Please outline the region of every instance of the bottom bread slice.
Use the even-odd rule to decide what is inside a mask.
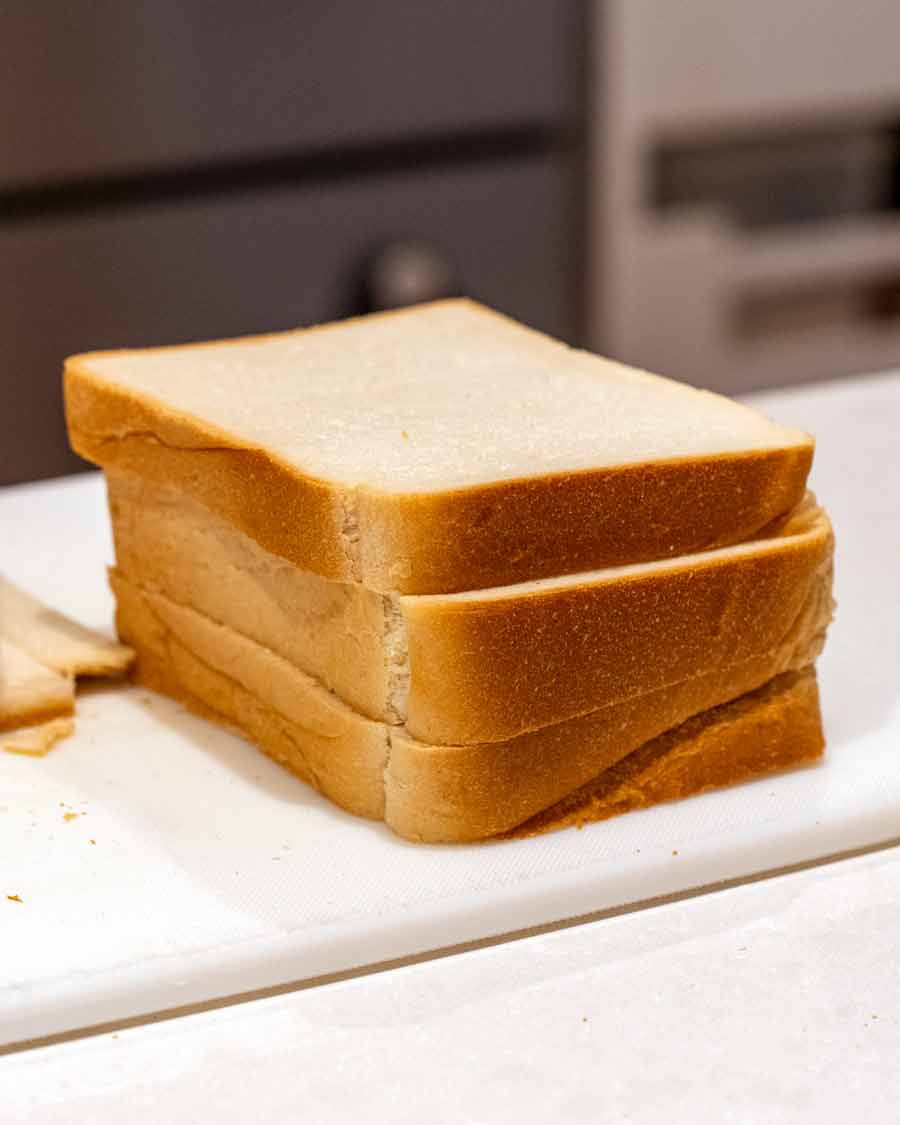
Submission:
[[[553,806],[505,835],[528,836],[572,826],[576,827],[668,801],[676,800],[820,760],[825,747],[815,669],[808,668],[795,672],[782,674],[756,691],[702,713],[640,747],[610,769]]]
[[[268,754],[350,812],[383,820],[400,835],[415,840],[460,841],[493,837],[526,822],[609,769],[639,747],[700,712],[754,690],[782,672],[809,664],[822,646],[819,634],[809,637],[802,649],[794,646],[579,718],[499,743],[470,746],[434,746],[412,740],[404,731],[363,717],[275,653],[152,590],[141,589],[114,570],[110,577],[116,595],[118,631],[138,650],[136,677],[148,686],[181,700],[195,711],[244,732]]]

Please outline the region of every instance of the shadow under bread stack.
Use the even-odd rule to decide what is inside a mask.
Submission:
[[[813,440],[728,400],[569,348],[469,301],[451,301],[305,330],[208,344],[81,355],[66,362],[66,413],[73,448],[106,470],[116,553],[112,580],[120,636],[137,651],[136,677],[213,719],[237,727],[275,759],[351,813],[381,819],[404,838],[431,841],[475,840],[578,823],[814,760],[824,749],[813,666],[831,618],[832,533],[827,517],[806,490]]]

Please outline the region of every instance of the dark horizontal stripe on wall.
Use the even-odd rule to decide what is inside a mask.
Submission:
[[[217,196],[296,185],[356,179],[422,169],[527,158],[560,151],[575,143],[575,136],[563,130],[527,126],[493,131],[471,132],[372,145],[266,155],[188,167],[60,183],[0,193],[0,222],[13,222],[196,196]]]

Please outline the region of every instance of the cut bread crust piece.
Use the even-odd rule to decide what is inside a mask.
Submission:
[[[561,724],[485,746],[433,746],[411,737],[407,731],[361,716],[283,658],[232,630],[154,591],[141,589],[116,572],[111,572],[119,631],[137,650],[136,676],[145,685],[173,696],[207,717],[241,730],[271,756],[348,811],[385,821],[399,835],[421,841],[458,841],[484,839],[514,828],[555,804],[647,742],[695,714],[756,689],[779,674],[811,664],[822,646],[824,631],[811,628],[782,648]]]
[[[0,733],[0,749],[9,753],[33,757],[43,757],[58,742],[74,733],[74,718],[67,716],[56,718],[30,726],[26,726]]]
[[[42,665],[21,649],[0,637],[0,731],[8,731],[14,728],[42,724],[58,717],[71,715],[74,710],[75,693],[73,677],[60,674]]]
[[[425,594],[459,592],[681,555],[744,541],[801,500],[813,453],[813,439],[729,400],[577,351],[468,301],[450,301],[307,330],[182,347],[81,355],[66,361],[66,410],[72,448],[91,461],[178,487],[273,554],[331,580],[360,583],[378,592]]]
[[[331,582],[274,556],[177,489],[148,482],[127,473],[109,471],[109,495],[118,569],[131,581],[191,607],[282,656],[368,717],[405,726],[413,738],[452,745],[503,741],[788,645],[796,635],[823,630],[831,617],[832,534],[827,518],[810,497],[759,541],[683,558],[456,595],[394,597],[378,594],[358,584]]]
[[[74,732],[75,677],[79,675],[105,676],[124,675],[134,659],[133,651],[56,612],[0,575],[0,750],[31,756],[43,756],[54,744]]]
[[[40,664],[65,676],[113,676],[125,674],[133,659],[133,653],[124,646],[60,614],[0,575],[0,635]]]

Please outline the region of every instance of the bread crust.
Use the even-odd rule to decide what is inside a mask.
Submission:
[[[30,728],[40,726],[58,719],[74,715],[74,692],[71,699],[66,698],[65,689],[60,688],[57,698],[35,699],[4,701],[0,711],[0,732],[15,732],[22,728]]]
[[[699,715],[639,748],[612,768],[554,806],[525,822],[506,836],[531,836],[568,827],[577,827],[664,802],[672,801],[819,761],[826,749],[814,667],[781,675],[753,693]]]
[[[140,682],[181,700],[207,718],[242,730],[264,751],[348,811],[386,821],[396,833],[410,839],[430,842],[477,840],[508,830],[564,797],[656,735],[698,711],[751,691],[782,671],[809,663],[821,648],[821,634],[810,638],[805,648],[788,647],[670,688],[505,743],[478,747],[435,747],[417,741],[395,728],[365,719],[275,654],[159,594],[143,590],[112,571],[119,631],[137,650],[136,677]]]
[[[499,744],[459,747],[427,746],[395,732],[386,777],[386,819],[397,834],[417,841],[472,841],[500,835],[554,805],[598,775],[602,775],[635,750],[693,716],[754,691],[788,669],[803,667],[817,656],[822,644],[821,635],[802,650],[783,650],[674,685]]]
[[[309,475],[266,451],[138,391],[127,391],[92,371],[92,353],[67,359],[64,374],[66,413],[71,444],[78,454],[104,467],[125,469],[161,483],[175,484],[270,551],[305,569],[337,581],[360,581],[376,591],[413,594],[454,592],[681,555],[743,541],[801,500],[813,455],[813,439],[788,441],[770,448],[548,474],[443,491],[406,493],[344,486]],[[326,332],[340,326],[325,325],[308,331]],[[415,315],[413,310],[388,315]]]
[[[580,576],[566,584],[557,583],[470,594],[456,598],[427,597],[399,599],[406,624],[411,676],[406,726],[413,737],[431,743],[484,743],[508,739],[771,651],[796,636],[825,628],[832,615],[833,534],[828,517],[809,500],[785,526],[779,536],[719,552],[695,555],[650,568],[634,568]]]
[[[601,470],[587,470],[505,482],[435,494],[390,495],[367,490],[359,491],[360,526],[373,531],[362,538],[362,580],[374,589],[411,594],[453,593],[683,555],[745,541],[801,500],[814,453],[811,446],[698,459],[680,459]]]
[[[72,735],[75,729],[73,718],[67,716],[49,719],[36,724],[17,728],[8,732],[0,731],[0,749],[8,753],[34,757],[42,757],[59,741]]]
[[[0,732],[27,726],[36,726],[74,713],[75,700],[74,681],[71,676],[64,675],[38,662],[23,649],[0,636]]]
[[[357,578],[342,541],[344,492],[327,483],[299,475],[266,451],[238,445],[230,436],[151,401],[133,396],[90,375],[78,358],[67,361],[65,372],[65,403],[70,442],[77,453],[100,466],[126,470],[162,485],[173,483],[271,552],[326,577],[349,582]]]

